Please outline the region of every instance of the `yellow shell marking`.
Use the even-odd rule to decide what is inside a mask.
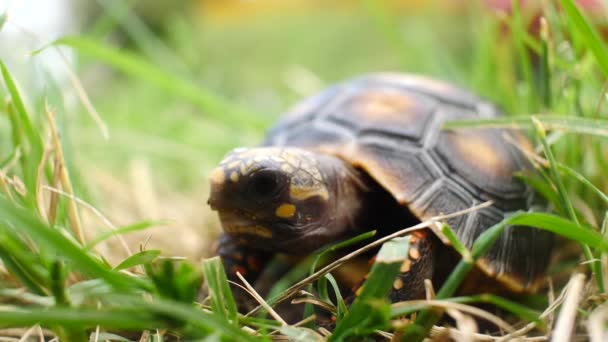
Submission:
[[[388,118],[396,120],[400,119],[403,120],[403,115],[408,113],[408,109],[414,105],[413,101],[409,98],[400,93],[387,92],[377,91],[379,92],[368,93],[358,98],[358,101],[363,107],[362,113],[367,117],[371,119]]]
[[[215,184],[223,184],[225,181],[225,173],[223,168],[217,167],[219,168],[216,168],[211,172],[210,177],[211,182]]]
[[[503,159],[496,153],[496,149],[489,145],[487,139],[482,136],[473,134],[469,135],[460,134],[452,137],[451,142],[455,147],[461,156],[463,158],[473,165],[475,165],[482,170],[497,173],[497,172],[510,175],[511,170],[507,164],[507,161]]]
[[[290,198],[297,200],[304,200],[316,196],[318,196],[325,200],[329,200],[329,193],[325,186],[321,186],[313,187],[299,186],[291,183],[290,188]]]
[[[293,204],[285,203],[276,208],[275,215],[282,218],[288,218],[293,217],[296,211],[296,207]]]

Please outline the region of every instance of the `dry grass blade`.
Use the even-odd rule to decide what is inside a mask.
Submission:
[[[65,192],[73,196],[74,193],[67,168],[65,168],[65,159],[63,153],[63,151],[54,118],[54,113],[48,108],[48,104],[45,104],[45,110],[52,138],[54,151],[56,156],[56,161],[60,163],[61,184]],[[78,212],[78,208],[75,202],[71,197],[68,203],[68,213],[70,220],[70,222],[76,238],[83,245],[85,242],[82,226]]]
[[[48,221],[50,225],[54,225],[57,215],[57,209],[59,197],[57,192],[51,191],[50,195],[48,215]],[[50,187],[57,188],[60,181],[61,175],[61,163],[56,154],[53,167],[53,175]]]
[[[92,340],[95,342],[97,342],[99,339],[100,331],[100,327],[98,326],[96,326],[94,335],[93,336]]]
[[[554,342],[566,342],[571,340],[573,329],[576,323],[576,316],[584,285],[585,275],[581,273],[574,274],[569,282],[563,306],[558,317],[556,325],[553,331],[552,336]]]
[[[495,325],[502,330],[509,332],[515,332],[514,328],[508,323],[499,317],[476,307],[464,304],[441,300],[413,300],[409,301],[405,301],[392,304],[393,308],[417,306],[425,307],[428,306],[444,309],[457,310],[483,319]]]
[[[589,317],[587,325],[589,336],[591,342],[602,342],[608,340],[608,334],[605,327],[608,320],[608,303],[604,303],[593,311]]]
[[[11,341],[19,341],[25,336],[31,336],[31,330],[34,329],[38,337],[41,342],[45,341],[55,336],[53,332],[49,330],[41,328],[39,325],[37,325],[28,329],[18,328],[0,329],[0,339]],[[28,341],[26,338],[24,341]]]
[[[424,280],[425,294],[425,298],[428,300],[432,300],[435,298],[436,294],[431,280],[430,279],[426,279]]]
[[[44,189],[52,193],[52,194],[61,195],[66,197],[91,211],[97,218],[113,231],[117,231],[117,227],[95,207],[87,202],[73,195],[58,189],[48,186],[44,186]],[[118,239],[128,256],[131,256],[133,253],[127,243],[121,235],[116,235],[117,240]]]
[[[42,158],[40,164],[38,165],[36,179],[36,193],[35,197],[36,199],[37,207],[40,217],[47,218],[48,220],[48,213],[45,212],[44,205],[44,201],[42,189],[42,183],[44,179],[44,171],[50,155],[51,151],[49,148],[45,148],[43,152]]]
[[[249,292],[258,303],[264,307],[271,316],[281,324],[282,327],[288,325],[282,318],[268,304],[246,280],[238,271],[236,274],[243,283],[245,287],[249,290]]]
[[[36,327],[37,326],[32,326],[19,338],[19,342],[23,342],[28,341],[28,340],[30,336],[34,331]]]
[[[437,340],[446,339],[447,336],[450,336],[457,341],[460,341],[463,334],[460,330],[453,328],[446,327],[440,326],[433,326],[431,330],[430,335],[431,340]],[[488,335],[477,333],[473,334],[474,341],[495,341],[496,337]]]
[[[141,333],[143,334],[140,336],[139,342],[147,342],[151,338],[151,334],[149,330],[145,330]]]
[[[335,306],[318,299],[314,298],[309,298],[303,297],[305,298],[295,298],[289,303],[294,304],[302,304],[309,303],[313,305],[318,306],[326,311],[330,312],[335,315],[336,313],[337,315],[337,309]]]
[[[443,338],[447,335],[451,336],[455,341],[461,341],[462,336],[462,332],[460,330],[453,328],[438,326],[434,326],[431,331],[430,337],[432,341],[438,340],[442,340],[437,338]],[[474,341],[503,341],[502,337],[493,336],[485,334],[477,333],[472,334]],[[508,341],[524,341],[528,342],[537,341],[545,341],[550,340],[545,336],[537,336],[533,337],[524,337],[512,338]]]
[[[9,200],[14,201],[14,198],[10,189],[8,185],[9,185],[9,181],[3,171],[0,171],[0,190],[1,190],[6,194],[9,199]]]
[[[313,314],[296,323],[291,326],[296,327],[298,327],[306,325],[309,323],[313,322],[316,320],[316,316],[317,315]]]
[[[327,337],[331,335],[331,332],[325,328],[321,327],[316,330],[322,335],[322,336]]]
[[[491,201],[487,201],[463,210],[448,214],[436,216],[413,226],[393,233],[375,241],[346,255],[331,263],[285,290],[281,295],[272,301],[273,305],[281,302],[291,297],[308,284],[314,281],[337,268],[345,262],[372,249],[373,249],[394,238],[408,234],[414,231],[431,227],[436,223],[454,217],[464,215],[490,206],[494,203]],[[248,316],[252,315],[258,312],[262,307],[258,306],[245,315]]]
[[[474,335],[478,332],[478,328],[476,323],[474,319],[470,316],[466,315],[462,313],[458,310],[453,309],[449,309],[445,312],[454,319],[459,330],[459,333],[454,335],[450,334],[452,338],[456,339],[462,342],[473,342],[475,339]]]
[[[568,287],[565,287],[557,298],[553,298],[552,284],[550,281],[550,288],[549,292],[550,302],[551,303],[539,317],[542,320],[548,318],[549,322],[548,326],[551,326],[552,318],[556,309],[560,306],[563,302],[565,298]],[[519,338],[524,335],[531,331],[537,326],[537,322],[531,322],[514,332],[505,335],[496,340],[502,342],[509,341],[516,338]]]

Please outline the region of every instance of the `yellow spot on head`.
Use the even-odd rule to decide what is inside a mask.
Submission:
[[[316,196],[318,196],[325,200],[329,200],[329,194],[327,190],[324,186],[312,187],[300,186],[292,184],[290,186],[290,195],[292,199],[299,200],[304,200]]]
[[[276,216],[283,218],[288,218],[293,217],[296,211],[296,207],[292,204],[286,203],[284,203],[277,208],[275,212]]]
[[[232,182],[237,182],[239,178],[238,172],[234,171],[230,174],[230,178]]]
[[[400,290],[403,286],[404,285],[403,282],[400,278],[396,278],[393,284],[393,288],[396,290]]]
[[[220,167],[218,167],[213,170],[210,176],[210,179],[212,183],[219,184],[223,184],[225,181],[225,170]]]

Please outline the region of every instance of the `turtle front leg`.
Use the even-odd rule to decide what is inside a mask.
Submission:
[[[430,230],[421,230],[411,233],[408,254],[408,258],[402,263],[399,273],[394,280],[388,298],[391,303],[425,298],[425,291],[424,280],[434,278],[436,272],[437,252],[439,241]],[[321,310],[317,311],[317,324],[329,330],[335,329],[335,316],[331,316]],[[361,294],[367,280],[367,274],[357,285],[352,288],[352,293],[344,300],[349,307],[356,299]]]
[[[435,273],[437,245],[438,241],[431,231],[427,230],[421,230],[411,234],[408,254],[408,258],[403,262],[399,273],[395,279],[388,299],[393,303],[402,301],[425,298],[425,292],[424,279],[432,279]]]
[[[241,274],[250,284],[254,284],[261,274],[267,264],[272,257],[272,253],[267,252],[245,246],[237,242],[228,235],[224,233],[220,237],[218,241],[217,252],[222,261],[228,280],[240,285],[241,281],[237,276],[237,272]],[[257,302],[243,289],[235,284],[231,284],[231,287],[235,301],[240,312],[245,312],[250,310],[256,306]]]
[[[429,230],[420,230],[411,234],[408,254],[408,258],[402,263],[399,273],[393,282],[392,290],[389,293],[388,298],[392,303],[409,300],[425,298],[425,294],[424,279],[433,279],[436,267],[436,256],[438,240]],[[353,295],[346,300],[350,305],[361,292],[366,280],[362,280],[353,290]]]

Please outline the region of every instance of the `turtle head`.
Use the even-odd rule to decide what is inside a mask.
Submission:
[[[229,153],[211,174],[211,194],[208,202],[212,209],[217,211],[224,231],[241,243],[268,250],[307,253],[329,242],[334,241],[344,234],[345,224],[337,220],[336,210],[341,179],[338,178],[344,174],[345,163],[337,158],[296,148],[261,147],[248,149],[236,149]]]

